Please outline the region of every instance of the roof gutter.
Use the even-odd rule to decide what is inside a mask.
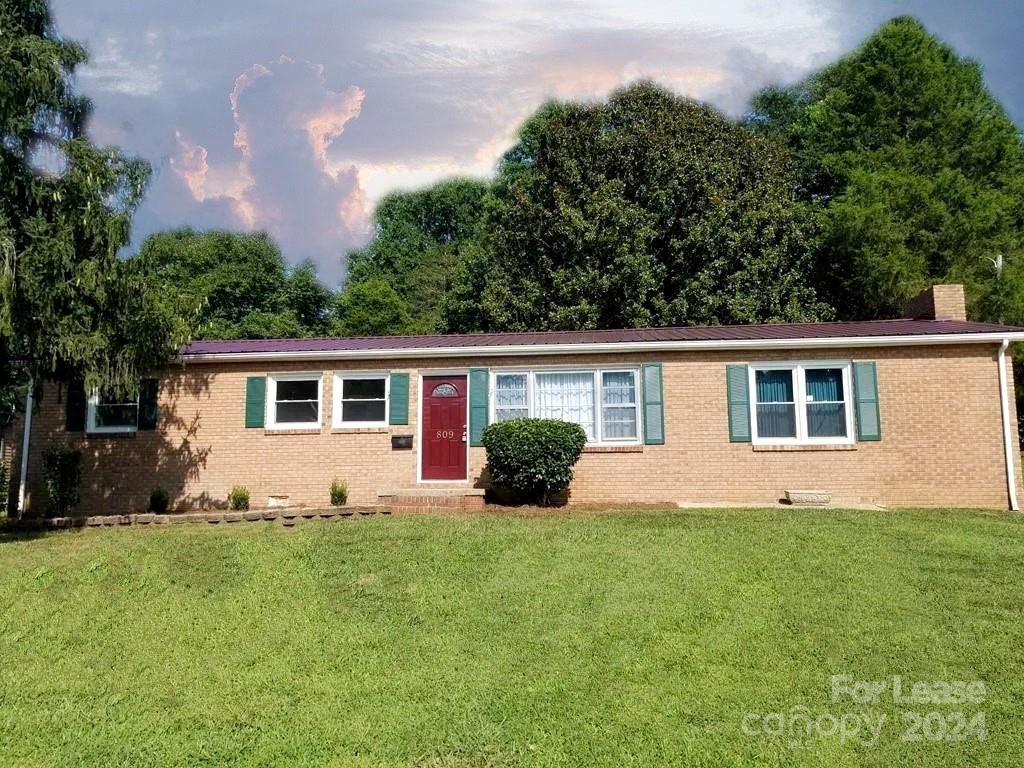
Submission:
[[[235,362],[262,361],[373,360],[411,358],[550,355],[677,351],[704,351],[844,348],[998,343],[1024,340],[1024,332],[1011,333],[983,333],[784,339],[755,339],[609,342],[513,345],[495,345],[344,350],[277,351],[224,353],[183,353],[184,362]]]
[[[1010,342],[1010,338],[1005,338],[1000,345],[997,358],[1004,443],[1004,453],[1008,495],[1010,508],[1013,511],[1018,511],[1016,472],[1013,447],[1013,436],[1011,426],[1006,366],[1006,352]]]

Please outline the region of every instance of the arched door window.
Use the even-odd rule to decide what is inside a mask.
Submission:
[[[433,397],[457,397],[458,395],[457,389],[452,385],[448,383],[442,383],[435,386],[431,393]]]

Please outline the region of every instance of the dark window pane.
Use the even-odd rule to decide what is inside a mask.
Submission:
[[[792,370],[759,370],[755,372],[757,401],[761,403],[784,402],[794,402],[793,375]]]
[[[808,402],[823,401],[844,401],[844,395],[842,369],[807,369],[805,373],[807,397]]]
[[[762,438],[779,437],[791,438],[796,436],[795,405],[757,404],[757,426],[758,436]]]
[[[383,400],[375,401],[368,400],[366,401],[344,401],[342,404],[342,422],[383,422],[385,418],[385,403]]]
[[[122,404],[97,405],[95,411],[95,423],[97,427],[133,427],[137,426],[138,408],[136,403]]]
[[[278,402],[276,405],[276,422],[281,423],[318,423],[319,419],[318,408],[318,404],[315,402]]]
[[[808,437],[846,437],[846,430],[845,407],[843,403],[807,403]]]
[[[312,400],[314,401],[318,399],[318,380],[279,380],[276,384],[277,390],[276,399],[279,401],[298,400]]]
[[[344,399],[378,399],[383,400],[385,396],[385,379],[381,378],[377,379],[345,379],[343,382],[343,393],[342,395]]]

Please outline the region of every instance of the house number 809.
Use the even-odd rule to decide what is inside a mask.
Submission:
[[[436,439],[453,439],[455,435],[454,430],[438,430],[436,433]]]

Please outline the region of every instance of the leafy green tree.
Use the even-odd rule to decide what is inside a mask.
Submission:
[[[265,233],[239,233],[224,231],[199,232],[188,229],[153,234],[144,241],[136,260],[156,279],[163,291],[196,310],[196,338],[274,338],[307,336],[325,333],[329,325],[331,294],[318,279],[313,265],[307,261],[290,272],[276,243]]]
[[[125,393],[136,389],[140,372],[170,358],[185,338],[187,326],[165,297],[153,291],[145,273],[118,258],[118,250],[128,242],[131,218],[142,196],[151,171],[145,161],[125,156],[116,149],[95,147],[83,133],[91,103],[74,92],[74,70],[87,59],[83,47],[56,34],[45,0],[6,0],[0,4],[0,389],[10,391],[27,374],[39,379],[84,376],[86,384]]]
[[[984,85],[979,63],[962,57],[931,34],[915,19],[903,17],[887,22],[857,50],[791,88],[772,87],[753,100],[750,123],[758,130],[787,142],[800,159],[803,198],[820,204],[822,232],[817,285],[841,317],[897,317],[906,301],[929,284],[945,281],[965,283],[969,313],[974,319],[1024,322],[1024,158],[1020,133]]]
[[[416,334],[423,332],[422,326],[413,319],[408,306],[391,286],[382,278],[372,278],[350,286],[337,296],[334,322],[332,328],[333,333],[343,336],[379,336]]]
[[[450,278],[465,245],[473,236],[482,218],[484,197],[489,187],[485,182],[457,178],[440,182],[426,189],[407,192],[392,192],[381,201],[374,212],[375,234],[368,246],[349,254],[349,286],[376,277],[386,280],[408,304],[413,315],[428,329],[436,329],[439,324],[442,303],[449,286]]]
[[[788,152],[780,143],[751,133],[711,108],[674,95],[652,83],[640,83],[613,93],[605,103],[549,103],[526,122],[514,147],[503,157],[478,240],[467,245],[445,308],[445,327],[450,330],[506,330],[629,327],[678,324],[816,320],[830,317],[830,308],[819,299],[809,280],[816,232],[809,206],[794,203],[798,180]]]
[[[333,294],[319,279],[315,265],[310,261],[304,261],[291,270],[287,278],[285,288],[285,303],[293,312],[305,335],[323,335],[328,333],[332,310]]]

